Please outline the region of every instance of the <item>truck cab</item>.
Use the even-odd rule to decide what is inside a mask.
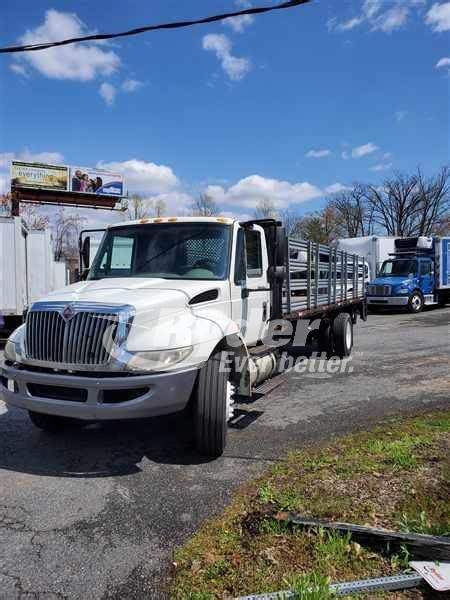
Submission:
[[[392,254],[390,258],[384,261],[375,280],[368,287],[368,305],[372,310],[381,307],[403,307],[414,313],[420,312],[425,305],[435,305],[446,301],[448,292],[439,280],[439,272],[444,266],[439,259],[444,240],[428,238],[407,238],[396,240],[396,252]]]

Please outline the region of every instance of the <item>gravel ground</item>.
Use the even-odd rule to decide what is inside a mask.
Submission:
[[[359,323],[355,330],[355,350],[350,372],[331,375],[327,373],[292,373],[270,394],[246,407],[248,428],[231,430],[228,448],[223,458],[212,461],[200,461],[193,452],[190,427],[180,417],[167,417],[144,422],[90,426],[84,430],[54,437],[33,429],[25,412],[7,409],[0,398],[0,598],[5,599],[107,599],[164,598],[164,585],[170,570],[173,549],[190,535],[202,521],[220,510],[238,485],[258,472],[288,449],[351,430],[362,429],[390,415],[407,414],[450,404],[449,355],[450,309],[433,309],[416,316],[403,313],[371,315],[367,323]]]

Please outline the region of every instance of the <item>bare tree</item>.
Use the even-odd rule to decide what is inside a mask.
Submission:
[[[301,237],[301,232],[302,218],[297,212],[289,208],[284,210],[280,211],[280,219],[282,222],[288,236],[295,238]]]
[[[200,193],[198,197],[194,200],[191,207],[193,216],[203,216],[207,217],[219,215],[219,210],[217,205],[214,199],[209,194],[205,193]]]
[[[41,212],[37,206],[33,204],[27,203],[22,203],[20,206],[20,215],[25,222],[27,226],[30,230],[46,230],[49,226],[49,217]]]
[[[56,214],[53,224],[53,239],[55,260],[60,261],[66,259],[75,259],[78,255],[78,238],[86,218],[75,214],[68,214],[61,208]]]
[[[374,210],[371,204],[367,202],[365,185],[360,184],[355,184],[352,189],[341,192],[337,194],[329,201],[328,206],[335,212],[337,225],[339,230],[338,237],[355,237],[371,235],[374,229],[373,214]]]
[[[392,177],[385,180],[381,186],[367,185],[364,192],[368,203],[373,211],[373,220],[389,235],[402,237],[428,235],[433,232],[435,225],[444,220],[449,211],[449,186],[450,172],[448,167],[443,167],[438,174],[429,178],[424,177],[419,168],[416,173],[409,175],[398,173]]]
[[[5,193],[7,194],[0,194],[0,215],[7,216],[9,216],[11,211],[11,197],[10,193]]]
[[[125,211],[125,215],[128,220],[137,220],[147,218],[151,216],[151,208],[152,208],[149,204],[140,194],[135,193],[130,195],[126,203]]]
[[[259,200],[256,207],[255,206],[254,215],[255,219],[277,218],[277,211],[273,202],[273,201],[267,198],[262,198],[264,199]]]

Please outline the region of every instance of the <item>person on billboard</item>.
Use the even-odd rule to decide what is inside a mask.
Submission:
[[[101,177],[97,176],[96,179],[94,189],[95,193],[96,192],[103,187],[103,182]]]
[[[72,178],[72,191],[81,191],[81,184],[82,174],[80,170],[75,170],[75,174]]]

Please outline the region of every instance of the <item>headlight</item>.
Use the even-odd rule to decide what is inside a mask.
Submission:
[[[14,362],[16,362],[16,347],[15,343],[14,343],[8,339],[5,346],[4,351],[4,358],[9,361]]]
[[[127,364],[127,368],[132,371],[163,371],[185,360],[192,352],[193,347],[191,346],[181,348],[161,351],[153,351],[129,353],[130,358]]]
[[[402,294],[407,294],[409,293],[409,289],[405,287],[402,287],[397,289],[397,293]]]
[[[25,325],[22,325],[14,331],[8,339],[5,346],[4,351],[4,358],[9,361],[13,362],[17,362],[21,360],[22,356],[22,346],[25,329]]]

